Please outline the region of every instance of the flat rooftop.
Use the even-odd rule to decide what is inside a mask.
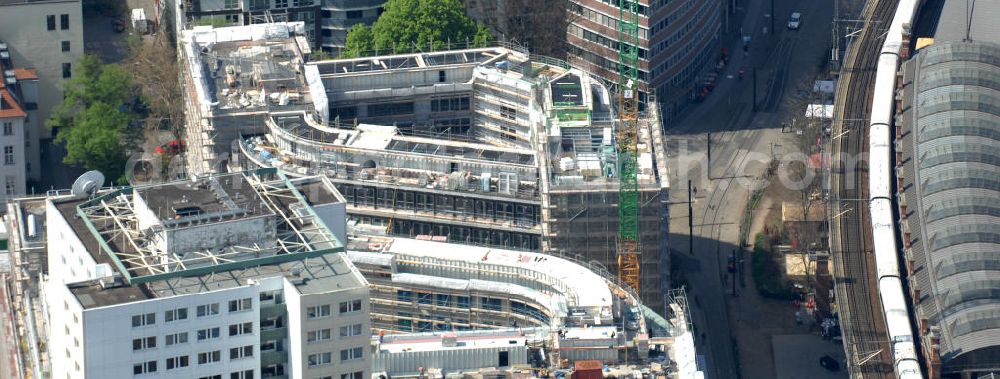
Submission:
[[[278,264],[257,266],[204,275],[181,277],[170,280],[162,280],[134,285],[125,284],[121,286],[105,288],[98,280],[68,284],[71,292],[85,309],[91,309],[157,298],[199,293],[223,289],[247,286],[246,279],[259,279],[279,277],[287,278],[301,294],[322,293],[364,286],[368,284],[342,253],[332,253],[318,257],[286,262]]]
[[[589,268],[565,259],[545,254],[491,248],[422,240],[398,238],[380,238],[379,241],[383,244],[380,250],[385,253],[428,258],[438,260],[445,260],[465,262],[472,266],[479,264],[491,264],[525,269],[553,277],[565,285],[571,292],[563,295],[575,298],[577,307],[610,307],[614,299],[607,281]],[[347,248],[352,251],[360,251],[371,250],[367,241],[352,241]]]
[[[382,342],[377,346],[381,352],[396,353],[475,349],[517,346],[526,346],[527,338],[520,331],[485,331],[483,332],[444,333],[429,333],[398,335],[387,335],[382,337]]]
[[[155,202],[171,202],[174,196],[191,195],[194,188],[201,192],[194,198],[213,203],[209,186],[186,187],[185,181],[151,185],[135,189],[121,189],[99,193],[95,199],[62,198],[52,200],[53,204],[83,243],[87,251],[97,264],[108,264],[115,274],[104,279],[118,284],[108,287],[97,280],[69,285],[85,307],[97,307],[164,296],[171,296],[246,285],[246,279],[280,276],[289,277],[303,293],[320,292],[367,285],[363,278],[346,258],[342,244],[311,210],[311,206],[344,199],[319,178],[304,178],[291,181],[272,169],[248,174],[241,173],[214,176],[209,178],[228,185],[240,183],[242,193],[228,186],[230,194],[241,193],[271,212],[281,214],[276,218],[279,229],[290,231],[279,235],[272,245],[230,246],[202,251],[161,252],[149,239],[155,237],[136,231],[117,230],[118,225],[138,225],[133,214],[111,210],[132,209],[131,198],[137,194],[154,194]],[[111,238],[124,235],[130,238]],[[212,220],[204,220],[199,227]]]
[[[405,54],[325,61],[315,63],[321,75],[326,76],[333,76],[346,74],[367,73],[413,68],[420,68],[449,65],[466,64],[480,64],[488,62],[505,54],[496,48],[482,48],[480,49],[457,50],[425,53]]]
[[[355,129],[339,129],[318,125],[309,120],[302,114],[286,114],[272,118],[273,125],[297,137],[309,140],[332,151],[348,148],[426,155],[449,158],[460,158],[485,162],[534,166],[536,162],[534,153],[526,149],[509,148],[482,143],[453,141],[401,135],[396,127],[389,125],[359,124]]]
[[[140,197],[163,224],[168,226],[181,225],[209,221],[214,219],[244,217],[274,213],[264,205],[263,200],[252,185],[241,175],[231,175],[219,178],[211,177],[185,183],[137,188],[134,193]]]

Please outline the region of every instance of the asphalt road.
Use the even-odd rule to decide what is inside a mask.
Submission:
[[[789,145],[779,127],[790,117],[805,112],[794,105],[804,82],[810,82],[829,48],[832,2],[776,0],[776,34],[762,30],[770,27],[770,1],[749,1],[741,11],[747,14],[741,30],[751,37],[750,51],[744,56],[741,44],[735,43],[729,47],[732,57],[714,92],[675,125],[667,125],[672,191],[671,227],[674,255],[682,254],[696,261],[685,274],[689,282],[699,354],[706,354],[709,378],[737,378],[737,359],[744,362],[741,376],[748,379],[775,377],[771,362],[758,362],[757,367],[745,367],[759,352],[744,348],[737,353],[733,343],[742,346],[770,346],[770,341],[738,341],[739,334],[732,326],[753,324],[753,304],[742,305],[741,300],[731,300],[731,291],[726,274],[726,258],[738,244],[739,227],[751,187],[764,169],[775,145]],[[694,221],[695,251],[689,256],[687,197],[687,182],[689,178],[697,191],[694,201]],[[784,27],[793,9],[804,13],[801,30],[789,31]],[[762,112],[752,112],[752,70],[757,67],[757,100]],[[712,132],[712,161],[705,163],[707,132]],[[741,67],[747,73],[739,80],[737,73]],[[790,146],[776,150],[790,152]],[[752,291],[751,286],[737,291]]]

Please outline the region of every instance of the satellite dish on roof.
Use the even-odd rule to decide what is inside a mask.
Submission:
[[[99,171],[93,170],[84,173],[76,179],[71,188],[71,193],[75,196],[85,196],[89,197],[94,195],[97,191],[105,183],[105,176]]]

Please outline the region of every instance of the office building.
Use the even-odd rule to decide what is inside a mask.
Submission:
[[[714,67],[720,57],[720,38],[723,2],[698,0],[651,0],[639,2],[639,89],[646,93],[654,93],[665,117],[670,117],[688,100],[695,78],[707,67]],[[617,21],[621,16],[616,2],[604,0],[570,0],[568,17],[570,22],[567,32],[569,62],[611,82],[616,82],[618,73],[618,38]]]

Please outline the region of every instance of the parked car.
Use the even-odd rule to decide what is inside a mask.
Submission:
[[[824,355],[824,356],[820,358],[820,365],[827,370],[832,372],[836,372],[840,370],[840,365],[838,361],[834,358],[828,355]]]
[[[791,15],[787,25],[788,29],[792,30],[796,30],[799,29],[801,21],[801,14],[798,12],[793,12]]]

